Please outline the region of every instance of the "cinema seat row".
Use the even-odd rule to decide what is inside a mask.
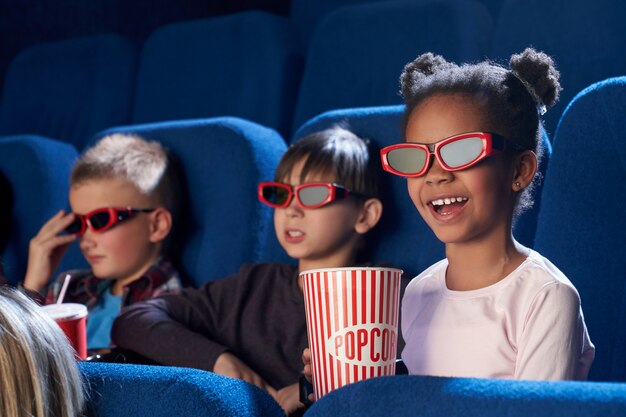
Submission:
[[[35,134],[70,143],[80,151],[93,135],[106,128],[130,124],[223,116],[240,117],[276,130],[289,143],[297,129],[307,120],[325,111],[344,108],[401,104],[397,81],[403,65],[420,53],[431,51],[457,62],[474,61],[489,57],[505,64],[511,54],[531,45],[554,56],[561,71],[564,88],[561,103],[546,116],[548,133],[552,136],[566,103],[588,84],[626,73],[626,56],[621,51],[626,35],[622,22],[626,15],[626,5],[609,0],[578,0],[575,8],[566,0],[555,0],[546,5],[540,0],[506,0],[500,3],[497,16],[485,3],[474,0],[347,0],[335,2],[345,7],[330,6],[328,1],[316,6],[293,0],[293,16],[287,17],[259,11],[249,11],[211,18],[173,23],[158,28],[140,46],[115,33],[104,34],[37,45],[25,50],[12,61],[5,78],[0,113],[0,135]],[[315,26],[305,35],[305,15],[308,11]],[[311,9],[316,7],[327,12],[317,19]]]

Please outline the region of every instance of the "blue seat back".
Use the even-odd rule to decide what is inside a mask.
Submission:
[[[302,39],[307,44],[309,43],[317,26],[324,17],[336,9],[347,6],[364,3],[369,3],[377,1],[386,1],[384,0],[318,0],[314,1],[306,0],[292,0],[290,3],[290,17],[295,23]]]
[[[295,22],[300,33],[305,42],[309,42],[317,26],[326,15],[339,8],[358,4],[379,2],[389,0],[318,0],[314,1],[302,0],[292,0],[290,3],[290,18]],[[494,19],[498,16],[502,4],[502,0],[477,0],[481,3],[485,5]],[[422,0],[426,2],[431,0]]]
[[[283,132],[288,131],[291,125],[292,113],[302,68],[302,57],[298,40],[290,21],[286,18],[256,11],[250,11],[214,18],[170,24],[155,31],[147,40],[142,50],[133,118],[133,123],[137,123],[223,116],[234,116],[246,119]]]
[[[310,45],[294,118],[294,130],[307,120],[325,111],[344,108],[401,104],[398,80],[404,66],[422,53],[431,52],[441,54],[448,60],[459,62],[474,61],[483,57],[488,51],[492,27],[491,17],[483,5],[472,1],[439,0],[435,1],[390,1],[371,3],[341,8],[329,14],[320,22]]]
[[[226,377],[210,372],[188,368],[110,363],[82,362],[79,367],[87,386],[89,415],[112,417],[139,416],[163,417],[182,416],[238,416],[247,417],[268,416],[284,417],[284,413],[278,404],[269,394],[257,387],[241,380]]]
[[[128,40],[118,35],[105,34],[41,44],[26,49],[12,61],[6,76],[0,108],[0,135],[33,134],[45,136],[70,143],[80,150],[94,133],[110,126],[124,124],[130,121],[132,97],[136,72],[137,52]]]
[[[382,416],[410,417],[415,416],[525,417],[529,416],[550,417],[560,416],[575,417],[585,417],[595,415],[624,415],[626,411],[626,384],[564,381],[523,381],[496,379],[451,378],[406,375],[402,376],[375,378],[345,386],[326,395],[316,402],[306,413],[306,417],[337,416],[377,417]]]
[[[275,234],[272,225],[272,209],[258,202],[256,190],[258,182],[272,179],[275,168],[286,147],[284,140],[276,131],[242,119],[225,117],[219,118],[156,123],[113,128],[99,133],[93,141],[112,133],[130,133],[139,135],[149,140],[159,141],[172,152],[179,162],[184,185],[181,195],[186,207],[180,218],[174,220],[179,229],[176,241],[181,243],[173,249],[179,254],[178,262],[184,276],[194,285],[198,286],[207,281],[221,278],[236,272],[243,263],[261,261],[269,250],[267,246],[272,242],[267,236]]]
[[[567,275],[579,291],[590,336],[596,347],[596,357],[589,376],[593,380],[626,380],[626,248],[623,243],[626,229],[626,218],[623,214],[626,197],[623,191],[626,178],[626,119],[623,112],[626,107],[626,76],[607,80],[592,85],[578,94],[568,106],[559,124],[554,141],[553,153],[543,189],[542,205],[538,220],[535,247]]]
[[[549,134],[553,136],[559,120],[566,106],[577,93],[589,85],[607,78],[626,74],[626,56],[623,52],[626,36],[623,23],[626,19],[626,3],[609,0],[585,1],[579,4],[573,4],[568,0],[555,0],[547,2],[540,0],[506,0],[502,6],[494,34],[491,58],[507,62],[512,53],[517,53],[530,46],[545,52],[553,57],[560,72],[563,89],[560,102],[546,114],[546,127]]]
[[[372,239],[373,245],[373,261],[388,261],[405,270],[405,276],[414,276],[445,256],[443,244],[439,241],[418,213],[407,193],[406,180],[387,173],[382,173],[382,197],[384,206],[383,217]],[[353,132],[374,142],[379,148],[404,141],[404,135],[401,129],[404,105],[337,110],[325,113],[311,120],[302,126],[295,135],[295,140],[313,132],[326,128],[338,123],[345,123]],[[514,229],[515,239],[528,246],[533,245],[537,214],[540,206],[540,192],[541,184],[538,184],[534,207],[521,215]],[[545,172],[551,149],[546,135],[543,141],[546,151],[541,170]],[[379,159],[379,155],[372,156]]]
[[[9,281],[14,284],[24,279],[28,259],[29,243],[46,221],[61,209],[68,210],[69,173],[78,154],[72,145],[37,136],[20,135],[5,137],[0,140],[0,182],[2,186],[2,241],[3,245],[0,249],[4,271]],[[77,245],[73,244],[63,259],[57,272],[85,266],[86,262],[78,249]]]

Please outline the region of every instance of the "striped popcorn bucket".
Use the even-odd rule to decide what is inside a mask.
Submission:
[[[397,343],[401,270],[392,268],[372,267],[352,267],[350,268],[330,268],[304,271],[299,274],[303,279],[303,285],[309,346],[311,351],[311,360],[313,383],[316,399],[335,389],[347,384],[378,376],[394,375]]]

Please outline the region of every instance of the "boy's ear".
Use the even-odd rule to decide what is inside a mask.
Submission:
[[[361,211],[360,215],[355,225],[355,231],[360,234],[365,234],[370,230],[377,224],[380,219],[382,214],[383,208],[382,202],[377,198],[370,198],[364,202]]]
[[[172,226],[172,216],[169,210],[162,207],[159,207],[153,211],[150,215],[151,222],[150,223],[150,241],[154,243],[160,242],[164,240],[169,234],[171,230]]]
[[[520,191],[530,185],[538,168],[538,163],[536,155],[533,151],[528,150],[516,157],[515,171],[513,177],[512,186],[514,191]]]

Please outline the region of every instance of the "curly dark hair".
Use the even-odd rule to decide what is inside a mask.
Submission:
[[[560,91],[559,74],[551,57],[542,52],[527,47],[522,53],[511,55],[508,69],[491,61],[485,61],[475,64],[457,65],[447,61],[441,56],[426,52],[405,66],[400,78],[401,93],[405,100],[404,129],[414,108],[433,95],[448,94],[467,96],[482,106],[485,119],[489,131],[500,134],[520,146],[524,150],[531,150],[535,152],[539,161],[543,153],[541,142],[542,132],[540,114],[558,101]],[[533,205],[532,194],[534,183],[523,191],[518,202],[516,215]]]

